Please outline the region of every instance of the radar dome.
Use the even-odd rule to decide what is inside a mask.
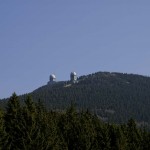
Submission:
[[[70,79],[74,84],[77,80],[77,73],[75,72],[71,72],[70,75]]]
[[[50,81],[55,81],[56,80],[56,76],[53,74],[51,74],[50,77]]]
[[[76,76],[78,74],[75,72],[71,72],[71,76],[72,75]]]

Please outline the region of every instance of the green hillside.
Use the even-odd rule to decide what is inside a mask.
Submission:
[[[62,112],[56,111],[50,111],[46,110],[44,106],[40,103],[34,103],[29,95],[24,101],[24,105],[20,105],[20,102],[17,95],[14,93],[9,100],[5,111],[0,111],[0,149],[3,150],[150,150],[150,131],[138,127],[135,121],[131,119],[125,124],[118,125],[104,122],[95,115],[91,114],[88,110],[78,112],[76,108],[72,105]]]
[[[40,99],[43,103],[48,109],[59,110],[63,110],[67,108],[73,102],[79,110],[86,109],[97,115],[105,121],[118,123],[127,122],[130,118],[134,118],[139,124],[143,124],[145,125],[150,124],[150,77],[143,76],[130,74],[115,73],[103,72],[97,72],[99,73],[94,73],[86,76],[82,76],[78,78],[78,83],[72,83],[68,81],[64,82],[58,82],[52,85],[46,85],[37,89],[31,93],[30,93],[35,101]],[[19,98],[23,101],[25,99],[26,95],[23,95]]]

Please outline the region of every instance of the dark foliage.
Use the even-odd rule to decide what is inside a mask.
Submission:
[[[68,81],[66,82],[59,82],[55,84],[51,85],[46,85],[36,90],[31,93],[34,102],[37,102],[40,98],[44,106],[49,110],[64,110],[73,102],[78,110],[84,110],[88,109],[92,113],[98,115],[102,119],[107,122],[122,123],[126,123],[131,118],[135,119],[139,126],[150,126],[150,77],[146,77],[138,75],[129,74],[115,73],[103,72],[99,72],[86,76],[82,76],[78,78],[78,83],[74,84]],[[27,94],[20,96],[21,104],[26,100]],[[1,100],[1,105],[3,106],[5,102]]]
[[[19,99],[16,94],[13,94],[9,100],[7,106],[6,111],[0,111],[0,149],[5,150],[135,150],[150,150],[150,133],[143,129],[138,128],[134,120],[130,119],[127,124],[119,125],[105,123],[99,119],[96,115],[92,115],[89,111],[78,111],[73,104],[65,111],[49,111],[45,109],[41,102],[35,103],[33,102],[31,97],[29,95],[25,100],[24,105],[20,105]]]
[[[95,113],[105,120],[111,122],[119,123],[123,123],[127,122],[130,118],[134,118],[140,125],[145,125],[150,124],[150,78],[138,75],[126,74],[118,73],[101,72],[93,74],[87,76],[83,76],[78,79],[79,82],[75,84],[71,84],[70,82],[61,82],[54,85],[47,85],[36,90],[32,92],[32,96],[35,101],[40,98],[45,106],[49,109],[66,109],[71,102],[71,99],[75,104],[78,109],[89,109],[89,111]]]

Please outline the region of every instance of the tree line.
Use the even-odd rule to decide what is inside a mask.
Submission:
[[[144,123],[150,125],[150,104],[149,106],[150,98],[150,77],[147,77],[138,75],[118,73],[99,72],[90,75],[84,76],[79,77],[78,83],[74,84],[67,82],[56,83],[55,85],[47,85],[40,88],[36,90],[31,93],[34,101],[36,101],[40,98],[45,106],[49,109],[65,109],[70,103],[71,100],[73,100],[78,108],[89,109],[95,112],[100,116],[107,119],[111,122],[120,123],[126,123],[130,118],[134,118],[140,123]],[[108,113],[107,110],[111,110],[115,113]],[[25,97],[22,96],[22,99],[25,99]]]
[[[90,111],[95,113],[105,120],[107,120],[112,123],[126,123],[131,118],[135,118],[138,123],[146,125],[150,128],[150,91],[150,77],[147,77],[138,75],[118,73],[102,72],[97,72],[86,76],[82,76],[78,78],[78,83],[74,84],[68,81],[57,82],[56,84],[43,86],[34,91],[30,93],[32,96],[34,102],[38,102],[40,98],[44,105],[48,109],[56,109],[65,110],[65,108],[69,106],[70,102],[73,101],[78,109],[89,109]],[[0,100],[0,108],[4,108],[8,99]],[[26,100],[28,94],[24,94],[19,97],[21,103]]]
[[[127,124],[123,124],[119,125],[106,123],[100,120],[97,115],[91,114],[87,109],[86,111],[82,110],[78,111],[73,104],[64,111],[59,111],[47,110],[39,100],[36,104],[29,95],[24,101],[24,104],[20,104],[18,96],[14,93],[9,99],[5,110],[0,110],[0,149],[3,150],[150,150],[150,133],[144,129],[138,128],[134,120],[130,119]]]

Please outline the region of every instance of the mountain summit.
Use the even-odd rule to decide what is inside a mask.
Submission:
[[[99,72],[84,76],[78,77],[77,82],[65,81],[57,82],[54,84],[48,84],[39,88],[34,91],[30,93],[35,101],[41,100],[48,109],[63,110],[67,107],[72,103],[74,103],[78,110],[83,110],[87,109],[97,115],[102,119],[109,122],[123,123],[130,119],[130,118],[134,118],[139,124],[150,124],[150,77],[147,77],[139,75],[130,74],[103,72]],[[19,96],[22,102],[26,96],[25,95]]]
[[[64,81],[51,85],[46,85],[36,90],[31,93],[34,100],[40,99],[45,104],[48,109],[57,109],[61,110],[64,109],[73,102],[78,109],[88,109],[105,120],[108,121],[119,122],[117,123],[126,122],[129,118],[134,118],[140,123],[150,123],[150,77],[147,77],[139,75],[130,74],[103,72],[98,72],[86,76],[82,76],[78,78],[78,82],[74,83],[69,81]]]

